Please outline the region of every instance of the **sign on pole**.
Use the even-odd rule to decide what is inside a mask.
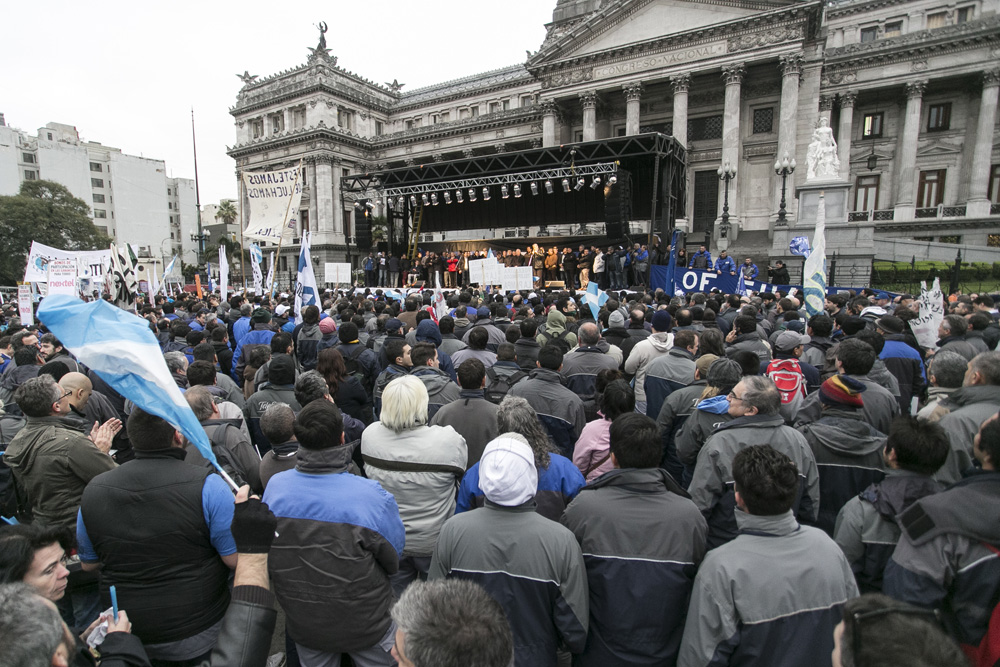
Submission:
[[[71,296],[78,296],[77,288],[78,264],[76,260],[70,259],[53,259],[47,263],[47,273],[48,295],[63,294]]]
[[[349,263],[332,263],[328,262],[324,264],[325,271],[324,274],[324,283],[337,284],[351,284],[353,280],[351,266]]]
[[[32,288],[30,283],[24,283],[22,282],[18,284],[18,305],[19,315],[22,325],[34,324],[34,318],[32,304]]]
[[[919,344],[923,347],[937,350],[938,329],[944,317],[943,293],[940,288],[940,280],[936,277],[929,291],[925,282],[921,283],[921,293],[918,299],[919,306],[918,317],[910,321],[910,327]]]

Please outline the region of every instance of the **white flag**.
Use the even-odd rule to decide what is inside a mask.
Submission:
[[[227,298],[227,294],[229,282],[229,268],[228,259],[226,253],[225,246],[220,245],[219,250],[219,279],[221,300],[225,301]]]
[[[319,305],[318,296],[319,292],[310,256],[311,233],[306,233],[301,241],[295,297],[295,324],[302,324],[302,308],[311,305]]]
[[[254,293],[258,294],[262,293],[262,278],[261,264],[263,257],[261,248],[256,244],[250,244],[249,251],[251,262]]]
[[[271,250],[269,260],[269,268],[267,276],[265,283],[266,288],[273,294],[273,284],[275,269],[275,252]]]
[[[300,179],[301,163],[296,167],[270,172],[244,172],[243,178],[249,204],[247,225],[243,234],[245,238],[276,243],[280,240],[290,242],[296,229],[302,190],[302,184]]]
[[[818,210],[811,251],[804,264],[803,275],[803,291],[807,313],[811,316],[823,313],[827,287],[827,282],[825,248],[825,199],[822,192],[819,197]]]
[[[154,263],[152,266],[152,271],[150,283],[150,295],[155,295],[159,293],[160,287],[159,279],[157,275],[156,266]]]

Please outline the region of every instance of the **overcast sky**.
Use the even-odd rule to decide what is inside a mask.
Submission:
[[[75,125],[82,139],[120,148],[126,153],[165,160],[170,176],[194,178],[191,144],[191,107],[195,110],[201,203],[236,197],[235,165],[225,151],[235,140],[235,125],[229,111],[242,84],[235,75],[245,70],[263,77],[304,63],[319,34],[313,23],[328,22],[327,44],[343,68],[379,83],[398,79],[407,90],[525,61],[525,50],[539,49],[556,0],[507,0],[501,3],[472,0],[334,2],[317,0],[221,2],[212,0],[161,2],[59,0],[45,3],[3,2],[3,37],[0,41],[0,109],[9,125],[33,133],[50,121]]]

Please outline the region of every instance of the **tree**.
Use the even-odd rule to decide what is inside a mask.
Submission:
[[[222,200],[219,206],[215,217],[217,220],[221,220],[227,225],[232,224],[238,218],[238,211],[231,200]]]
[[[23,279],[27,258],[31,243],[35,241],[64,250],[93,250],[108,249],[112,239],[97,228],[90,218],[90,207],[86,202],[73,196],[68,189],[59,183],[43,180],[23,181],[18,195],[0,196],[0,228],[4,229],[0,237],[0,284],[11,285]]]

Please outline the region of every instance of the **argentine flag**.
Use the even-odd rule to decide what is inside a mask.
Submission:
[[[220,467],[213,452],[207,435],[175,383],[166,365],[158,342],[145,321],[102,300],[86,303],[68,295],[54,295],[42,300],[38,310],[39,319],[79,361],[98,373],[109,385],[144,411],[162,417],[180,431],[220,473],[233,488],[237,488],[234,482]]]
[[[600,307],[610,298],[605,293],[601,292],[597,283],[593,282],[588,282],[586,293],[581,299],[588,304],[593,315],[595,321],[597,321]]]
[[[824,312],[824,306],[827,289],[827,282],[825,248],[825,199],[822,191],[819,197],[818,210],[815,231],[811,250],[804,263],[803,280],[805,303],[806,310],[810,317]]]
[[[311,233],[306,233],[301,241],[295,297],[295,324],[302,324],[302,309],[310,305],[319,305],[318,296],[318,288],[310,257]]]

